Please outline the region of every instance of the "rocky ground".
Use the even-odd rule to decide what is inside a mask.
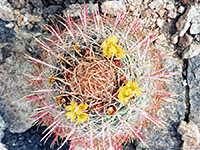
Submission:
[[[40,141],[44,127],[39,128],[31,127],[31,120],[26,119],[32,112],[32,106],[18,100],[31,90],[26,86],[25,81],[24,73],[31,72],[31,64],[23,58],[23,53],[27,53],[33,55],[35,50],[33,36],[44,36],[47,34],[43,29],[43,24],[47,23],[50,24],[50,19],[57,14],[62,15],[64,11],[69,13],[73,16],[77,16],[78,12],[76,11],[80,4],[87,3],[90,12],[94,9],[99,7],[103,9],[107,8],[110,13],[115,14],[119,9],[123,10],[127,9],[130,17],[138,17],[143,21],[145,30],[157,30],[160,36],[154,44],[155,48],[172,50],[177,52],[171,58],[164,62],[164,65],[170,65],[169,70],[177,71],[179,74],[173,78],[173,83],[167,89],[176,95],[177,101],[163,106],[158,112],[157,116],[166,122],[166,129],[160,129],[150,126],[144,133],[149,138],[145,140],[151,149],[173,149],[196,150],[200,149],[200,108],[199,104],[200,100],[200,3],[196,0],[132,0],[108,2],[92,0],[0,0],[0,142],[0,150],[6,149],[11,150],[42,150],[49,149],[51,139],[44,145]],[[147,149],[139,144],[137,140],[127,145],[124,149]],[[63,149],[68,149],[66,145]],[[56,144],[54,149],[58,148]]]

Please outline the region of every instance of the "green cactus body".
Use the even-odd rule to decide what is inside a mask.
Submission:
[[[168,53],[161,54],[158,50],[154,50],[151,43],[155,40],[154,32],[145,35],[141,28],[139,21],[130,21],[125,14],[121,13],[115,18],[110,17],[107,15],[101,15],[97,12],[90,16],[87,13],[87,9],[81,10],[80,21],[74,21],[68,14],[61,22],[65,30],[61,30],[56,26],[46,26],[52,35],[46,42],[36,39],[42,51],[42,59],[38,59],[28,56],[27,57],[36,64],[36,70],[34,75],[29,75],[30,78],[29,83],[34,84],[35,91],[25,98],[35,105],[37,114],[31,117],[35,117],[38,124],[47,125],[49,129],[44,138],[48,139],[51,135],[55,136],[53,144],[61,137],[62,141],[61,147],[70,139],[70,149],[76,149],[77,144],[85,149],[122,149],[122,144],[137,137],[144,145],[143,135],[141,129],[147,126],[149,122],[153,122],[157,126],[163,126],[162,121],[152,115],[158,109],[161,102],[169,100],[171,95],[166,92],[164,86],[167,81],[166,78],[174,74],[174,72],[166,73],[159,60],[168,55]]]

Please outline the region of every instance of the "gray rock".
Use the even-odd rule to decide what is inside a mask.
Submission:
[[[187,59],[192,58],[196,56],[199,56],[200,54],[200,45],[191,44],[190,47],[191,48],[187,51],[184,51],[183,58]]]
[[[191,44],[193,39],[190,35],[186,34],[182,37],[180,37],[178,44],[180,46],[184,48],[186,48]]]
[[[8,150],[6,149],[4,144],[0,143],[0,150]]]
[[[165,7],[164,2],[161,0],[156,0],[152,1],[149,5],[149,7],[153,10],[154,9],[159,10],[159,7],[161,4],[164,9]]]
[[[9,4],[7,0],[1,0],[0,3],[0,19],[4,20],[5,21],[10,21],[14,20],[14,17],[11,5]]]
[[[199,55],[195,57],[194,57],[190,59],[189,58],[188,74],[187,81],[188,79],[189,93],[190,103],[191,105],[189,119],[198,125],[199,130],[200,128],[200,116],[199,118],[200,110],[200,78],[200,55]]]
[[[178,35],[177,34],[173,34],[170,39],[173,44],[176,44],[178,41]]]
[[[179,32],[179,36],[181,37],[185,34],[188,29],[189,29],[192,18],[199,15],[199,11],[195,8],[199,6],[198,5],[196,5],[188,7],[185,13],[181,16],[176,24],[176,26]]]
[[[177,75],[172,78],[172,82],[169,86],[168,84],[168,89],[170,93],[178,95],[178,97],[176,97],[176,101],[170,103],[166,103],[166,102],[161,105],[161,109],[159,110],[158,111],[156,116],[160,119],[164,121],[166,123],[165,128],[158,128],[154,127],[154,125],[149,126],[147,130],[144,133],[147,138],[145,140],[146,144],[148,145],[150,149],[156,150],[160,149],[181,149],[182,142],[180,134],[177,131],[178,126],[181,120],[185,119],[184,118],[185,111],[186,107],[184,101],[184,87],[182,84],[182,76],[181,74],[182,70],[182,66],[179,62],[179,61],[174,58],[170,58],[172,59],[166,59],[164,62],[164,67],[169,65],[172,66],[168,68],[168,71],[174,71],[178,72],[178,75]],[[140,144],[136,143],[137,147],[137,149],[147,149],[149,148],[141,147]]]
[[[184,12],[185,8],[183,6],[179,6],[177,12],[178,10],[178,13],[182,14]]]
[[[4,129],[5,131],[6,125],[4,121],[0,115],[0,143],[4,135],[4,131],[3,133]],[[0,150],[1,150],[1,149],[0,148]]]
[[[20,101],[21,98],[30,93],[31,89],[30,88],[26,82],[27,79],[25,78],[24,73],[34,71],[31,69],[33,69],[29,62],[24,58],[23,52],[25,52],[25,46],[22,42],[16,41],[14,42],[16,43],[11,43],[12,46],[8,47],[9,48],[0,47],[0,51],[3,55],[3,57],[4,61],[0,65],[0,77],[1,81],[0,94],[1,92],[0,99],[0,114],[4,120],[8,128],[11,132],[19,132],[17,133],[23,132],[30,128],[32,125],[32,120],[27,119],[30,117],[32,110],[32,106],[24,101]]]
[[[199,34],[200,32],[200,23],[196,24],[192,24],[190,28],[190,34]],[[200,17],[200,16],[199,15],[199,17]]]
[[[199,150],[200,148],[200,133],[197,125],[191,121],[188,123],[187,123],[184,121],[182,121],[179,126],[178,128],[178,132],[182,135],[182,139],[184,142],[182,146],[182,149],[185,150]]]
[[[103,2],[102,7],[103,11],[105,12],[106,9],[107,13],[114,15],[117,15],[119,11],[122,12],[126,12],[126,7],[124,2],[122,1],[105,1],[107,2]]]

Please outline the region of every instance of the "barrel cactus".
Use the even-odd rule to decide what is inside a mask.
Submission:
[[[137,20],[131,20],[123,12],[119,12],[116,17],[112,17],[106,14],[102,15],[97,11],[90,15],[88,15],[86,6],[81,12],[79,19],[75,20],[67,14],[65,18],[61,18],[62,27],[55,25],[51,26],[47,25],[46,28],[52,35],[48,38],[41,40],[36,39],[40,49],[41,54],[41,58],[35,58],[27,55],[28,59],[35,63],[35,74],[27,74],[30,78],[29,82],[34,88],[33,93],[25,97],[30,102],[35,106],[35,115],[32,116],[38,124],[46,125],[48,129],[43,139],[47,139],[51,136],[55,136],[52,144],[62,138],[62,142],[60,148],[70,139],[70,149],[75,149],[78,145],[84,149],[122,149],[122,144],[137,138],[144,144],[143,135],[141,129],[147,127],[150,122],[158,126],[163,126],[162,121],[154,116],[155,113],[159,108],[161,102],[171,100],[170,94],[165,91],[165,86],[168,77],[174,74],[174,72],[165,72],[166,68],[162,66],[161,59],[169,55],[168,51],[162,52],[152,47],[152,43],[155,39],[155,32],[147,33],[141,27],[141,23]]]

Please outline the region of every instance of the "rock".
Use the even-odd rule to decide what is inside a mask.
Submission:
[[[20,14],[20,10],[19,9],[15,9],[14,12],[15,15],[19,15]]]
[[[164,24],[165,20],[163,20],[159,18],[158,18],[156,22],[159,27],[162,28],[163,24]]]
[[[198,24],[192,24],[190,28],[190,34],[199,34],[200,32],[200,23]]]
[[[192,42],[193,38],[187,34],[186,34],[182,37],[180,37],[178,44],[180,46],[184,48],[187,48]]]
[[[190,101],[189,101],[191,105],[190,110],[189,120],[192,121],[197,124],[199,129],[200,129],[200,116],[199,118],[200,110],[200,77],[200,55],[199,55],[190,59],[189,58],[188,69],[188,75],[187,77],[189,89],[189,97]]]
[[[198,14],[198,12],[196,8],[196,4],[195,6],[191,6],[187,8],[186,12],[181,16],[176,24],[176,26],[179,32],[179,36],[182,37],[186,32],[189,28],[190,27],[190,23],[193,17],[197,16]]]
[[[188,59],[195,57],[200,55],[200,45],[191,44],[190,47],[190,49],[188,51],[184,52],[183,57],[183,58]]]
[[[4,61],[0,64],[0,76],[1,82],[0,93],[2,93],[0,96],[0,114],[5,122],[9,130],[14,133],[15,132],[19,132],[17,133],[23,132],[30,128],[32,125],[32,121],[34,120],[28,119],[30,116],[32,112],[32,106],[24,101],[20,101],[21,98],[30,93],[31,93],[31,89],[28,86],[26,82],[27,78],[24,75],[24,73],[33,71],[32,65],[27,61],[25,59],[23,54],[25,51],[25,46],[23,42],[15,41],[15,43],[10,43],[10,45],[0,47],[0,53],[2,53]]]
[[[14,26],[15,25],[11,22],[7,24],[4,26],[7,28],[13,28]]]
[[[200,23],[200,13],[199,15],[192,18],[191,22],[192,24],[196,24]]]
[[[14,40],[15,35],[14,37],[14,33],[13,30],[5,27],[7,23],[7,22],[2,21],[4,20],[0,20],[0,44],[1,42],[0,46],[2,46],[2,43],[10,42],[13,38]]]
[[[170,10],[175,9],[174,3],[172,2],[168,2],[167,6],[166,4],[166,9],[170,11]]]
[[[165,9],[162,9],[157,12],[160,17],[163,17],[166,11]]]
[[[181,76],[182,68],[182,64],[180,64],[178,60],[174,58],[169,58],[164,61],[164,66],[170,66],[167,71],[175,71],[179,73],[179,74],[173,77],[172,78],[172,82],[170,83],[174,83],[169,85],[167,89],[171,92],[171,94],[179,95],[180,96],[176,97],[177,100],[173,102],[169,103],[163,103],[155,116],[162,120],[166,123],[166,128],[157,128],[153,125],[149,126],[147,130],[143,132],[145,134],[144,135],[148,138],[144,139],[147,145],[153,150],[159,150],[164,149],[162,150],[169,149],[181,149],[182,142],[181,137],[181,136],[177,131],[178,126],[181,120],[183,120],[185,116],[185,111],[186,107],[184,102],[183,102],[185,94],[184,89],[182,85],[182,74]],[[140,145],[138,141],[136,144],[138,149],[148,150],[149,149],[145,147],[141,147],[141,143]]]
[[[4,121],[0,115],[0,143],[4,135],[4,131],[3,133],[4,129],[5,131],[6,125]],[[1,147],[0,149],[1,150]]]
[[[48,14],[52,14],[60,12],[64,9],[63,6],[59,5],[51,5],[47,7],[46,7],[43,9],[43,13]]]
[[[110,14],[113,15],[117,15],[119,11],[122,12],[126,12],[126,7],[124,2],[122,1],[105,1],[107,2],[103,2],[102,5],[103,12],[105,12],[105,11]]]
[[[4,144],[0,143],[0,150],[8,150],[6,149]]]
[[[14,19],[14,17],[11,5],[6,1],[8,0],[1,0],[0,5],[0,19],[4,20],[5,21],[13,21]]]
[[[178,41],[178,35],[177,34],[173,34],[170,39],[173,44],[176,44]]]
[[[182,146],[182,149],[185,150],[195,150],[200,149],[200,133],[197,125],[191,121],[188,123],[187,123],[184,121],[182,121],[179,126],[178,128],[178,132],[182,135],[182,139],[184,142]]]
[[[182,14],[184,12],[185,8],[183,6],[179,6],[177,12],[178,10],[178,13]]]
[[[21,29],[17,26],[16,27],[15,25],[14,30],[17,34],[20,34],[21,33]]]
[[[163,43],[161,42],[166,41],[166,36],[164,34],[160,34],[162,35],[159,35],[156,41],[156,43]]]
[[[40,0],[29,0],[31,4],[32,3],[36,8],[44,8],[46,6],[44,6],[42,1]]]
[[[34,25],[30,24],[28,24],[27,27],[27,29],[31,30],[32,28],[33,30]]]
[[[189,3],[191,1],[189,0],[181,0],[181,3],[184,4],[184,5]]]
[[[165,8],[164,4],[162,0],[155,0],[153,1],[149,4],[149,6],[153,11],[155,8],[156,11],[161,10],[159,8],[161,4],[163,8]]]
[[[173,19],[176,18],[177,15],[176,10],[177,9],[173,9],[169,11],[168,16],[168,17]]]

